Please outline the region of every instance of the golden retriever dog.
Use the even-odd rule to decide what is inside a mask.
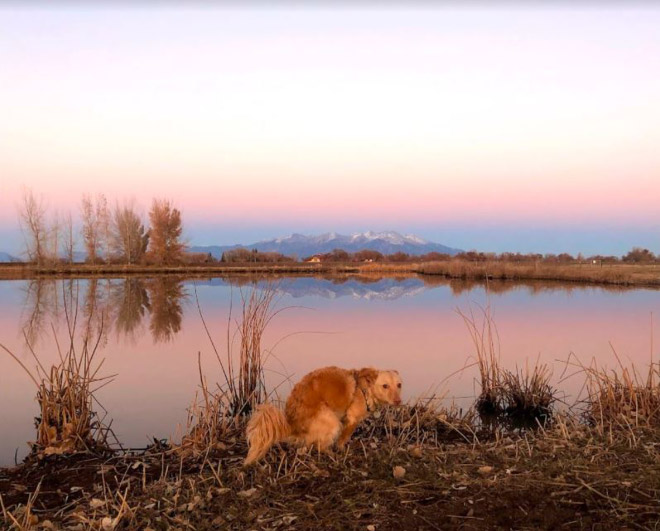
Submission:
[[[350,370],[334,367],[326,367],[311,372],[295,385],[286,403],[285,412],[270,404],[264,404],[258,407],[248,423],[246,432],[249,448],[244,464],[248,465],[262,458],[273,444],[283,441],[309,446],[315,445],[321,450],[328,450],[335,441],[339,449],[343,447],[357,426],[379,404],[401,405],[401,378],[396,370],[379,371],[373,368]]]

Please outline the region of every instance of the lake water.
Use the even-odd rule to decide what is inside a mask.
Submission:
[[[468,311],[490,303],[499,334],[502,366],[511,370],[538,359],[553,366],[553,379],[570,404],[582,388],[579,376],[561,379],[570,352],[587,364],[592,358],[609,367],[617,366],[610,342],[624,361],[646,368],[652,354],[652,336],[660,337],[660,292],[642,289],[624,290],[554,284],[482,284],[415,278],[342,278],[331,279],[309,278],[277,279],[277,308],[287,308],[274,318],[265,332],[263,347],[273,351],[266,364],[268,385],[285,398],[292,384],[308,371],[325,366],[396,368],[402,375],[406,400],[436,394],[465,408],[471,404],[477,391],[474,352],[466,327],[456,310]],[[247,279],[125,279],[16,281],[0,281],[0,342],[31,368],[36,364],[25,342],[28,338],[43,364],[56,359],[55,333],[61,344],[67,342],[65,311],[78,298],[78,333],[82,334],[88,314],[92,314],[92,327],[98,327],[104,315],[104,332],[98,356],[105,359],[102,374],[116,374],[114,381],[99,391],[98,397],[119,440],[127,447],[143,447],[155,438],[178,437],[186,419],[186,411],[198,387],[198,351],[209,383],[220,379],[220,369],[203,326],[197,302],[221,355],[225,352],[229,311],[233,300],[233,316],[238,318],[241,294],[248,294],[252,284]],[[38,412],[34,384],[11,357],[0,350],[0,466],[13,464],[16,453],[20,461],[28,449],[26,441],[35,438],[34,419]],[[656,361],[660,352],[656,344],[654,353]]]

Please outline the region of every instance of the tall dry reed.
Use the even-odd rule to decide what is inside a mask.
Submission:
[[[196,294],[197,305],[202,322],[219,365],[222,378],[216,385],[215,391],[210,389],[201,366],[201,358],[198,358],[200,388],[189,410],[187,430],[182,442],[183,448],[192,448],[196,453],[210,449],[219,442],[221,437],[231,425],[235,427],[241,424],[242,418],[250,414],[258,404],[263,402],[266,397],[264,373],[265,351],[262,345],[263,335],[270,322],[282,309],[275,309],[275,300],[277,292],[274,285],[268,284],[260,289],[256,284],[246,292],[241,289],[240,293],[241,307],[240,318],[235,319],[233,315],[233,297],[230,305],[226,333],[226,350],[222,355],[217,348],[207,325]]]
[[[461,316],[469,332],[475,351],[475,356],[480,378],[479,384],[481,390],[476,403],[476,410],[483,415],[492,415],[499,414],[502,409],[501,401],[500,376],[501,372],[500,365],[500,353],[499,336],[492,315],[490,305],[479,308],[482,317],[478,318],[471,306],[466,314],[458,308],[457,313]]]
[[[53,333],[57,349],[58,358],[56,362],[46,368],[26,338],[26,343],[36,363],[35,369],[31,369],[4,345],[0,345],[24,370],[37,388],[37,400],[40,410],[39,416],[35,420],[37,428],[37,438],[32,444],[33,453],[39,456],[54,454],[66,454],[97,449],[109,448],[108,437],[111,432],[110,428],[104,425],[96,410],[101,407],[95,397],[97,391],[112,380],[113,376],[99,376],[99,372],[103,364],[103,360],[97,360],[98,345],[103,335],[101,321],[101,329],[94,339],[85,332],[80,350],[76,348],[77,303],[73,311],[65,305],[66,320],[68,335],[68,345],[65,351],[61,348],[53,327]]]

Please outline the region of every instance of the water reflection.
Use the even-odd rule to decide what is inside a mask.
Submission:
[[[111,299],[114,310],[113,316],[115,329],[117,333],[135,341],[142,332],[144,327],[144,318],[151,310],[151,306],[149,296],[143,280],[136,278],[129,278],[121,282],[115,283],[112,288]]]
[[[84,332],[87,338],[101,336],[102,344],[107,343],[111,331],[133,342],[148,328],[155,343],[170,342],[182,329],[183,303],[189,298],[185,284],[193,282],[201,286],[263,286],[273,283],[273,278],[266,279],[249,276],[188,280],[177,277],[106,279],[102,278],[57,280],[53,279],[32,279],[24,287],[24,308],[22,316],[22,334],[33,347],[52,326],[67,319],[67,308],[71,310],[70,320],[84,318]],[[477,289],[485,289],[492,294],[503,294],[513,291],[525,291],[532,295],[561,291],[569,294],[576,291],[595,290],[621,292],[627,289],[615,286],[594,286],[546,281],[512,282],[506,281],[485,281],[426,276],[386,277],[372,275],[343,275],[331,277],[285,277],[275,280],[279,292],[292,298],[319,297],[326,299],[350,298],[355,299],[392,301],[406,297],[414,297],[429,289],[449,287],[453,296],[459,296]]]
[[[108,342],[108,335],[113,331],[120,336],[134,343],[143,332],[149,318],[148,328],[155,343],[169,342],[181,330],[183,314],[183,303],[188,297],[182,278],[163,277],[151,279],[134,278],[118,279],[59,280],[35,279],[28,282],[24,290],[24,304],[21,329],[26,340],[33,348],[51,328],[63,324],[72,328],[77,321],[85,323],[81,330],[84,338],[96,340],[99,336],[102,346]]]
[[[26,285],[24,289],[25,296],[24,301],[23,319],[21,329],[24,336],[27,342],[32,345],[38,341],[44,330],[49,317],[57,314],[57,284],[55,280],[31,280]]]
[[[475,290],[485,290],[492,294],[503,294],[515,291],[525,291],[532,295],[557,292],[568,294],[580,291],[596,290],[617,293],[634,289],[629,287],[601,285],[596,286],[588,284],[532,280],[524,281],[492,280],[488,281],[462,278],[451,279],[441,276],[383,276],[371,274],[343,274],[331,276],[276,277],[272,276],[266,278],[247,275],[233,277],[196,280],[197,284],[212,286],[235,286],[239,287],[255,285],[263,287],[276,281],[278,291],[286,295],[296,298],[312,296],[333,299],[344,297],[369,300],[395,300],[405,297],[413,297],[429,289],[449,286],[453,296],[459,296]]]
[[[181,326],[183,311],[181,304],[182,299],[187,295],[181,281],[167,277],[150,280],[146,285],[149,293],[149,297],[151,312],[151,319],[149,327],[155,342],[164,342],[169,341],[181,330]]]

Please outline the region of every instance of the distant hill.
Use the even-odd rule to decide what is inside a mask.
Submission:
[[[225,251],[238,248],[256,249],[262,252],[276,252],[286,255],[296,255],[300,259],[316,254],[326,253],[336,249],[342,249],[348,252],[354,252],[365,249],[374,250],[384,254],[390,254],[401,252],[413,255],[418,255],[434,252],[455,255],[462,250],[425,240],[414,235],[402,235],[394,231],[382,232],[370,232],[342,235],[333,232],[315,236],[296,234],[283,238],[262,241],[244,245],[240,244],[228,246],[191,246],[188,251],[210,253],[214,257],[219,259]]]
[[[5,252],[0,252],[0,263],[5,262],[19,262],[22,261],[18,258]]]

